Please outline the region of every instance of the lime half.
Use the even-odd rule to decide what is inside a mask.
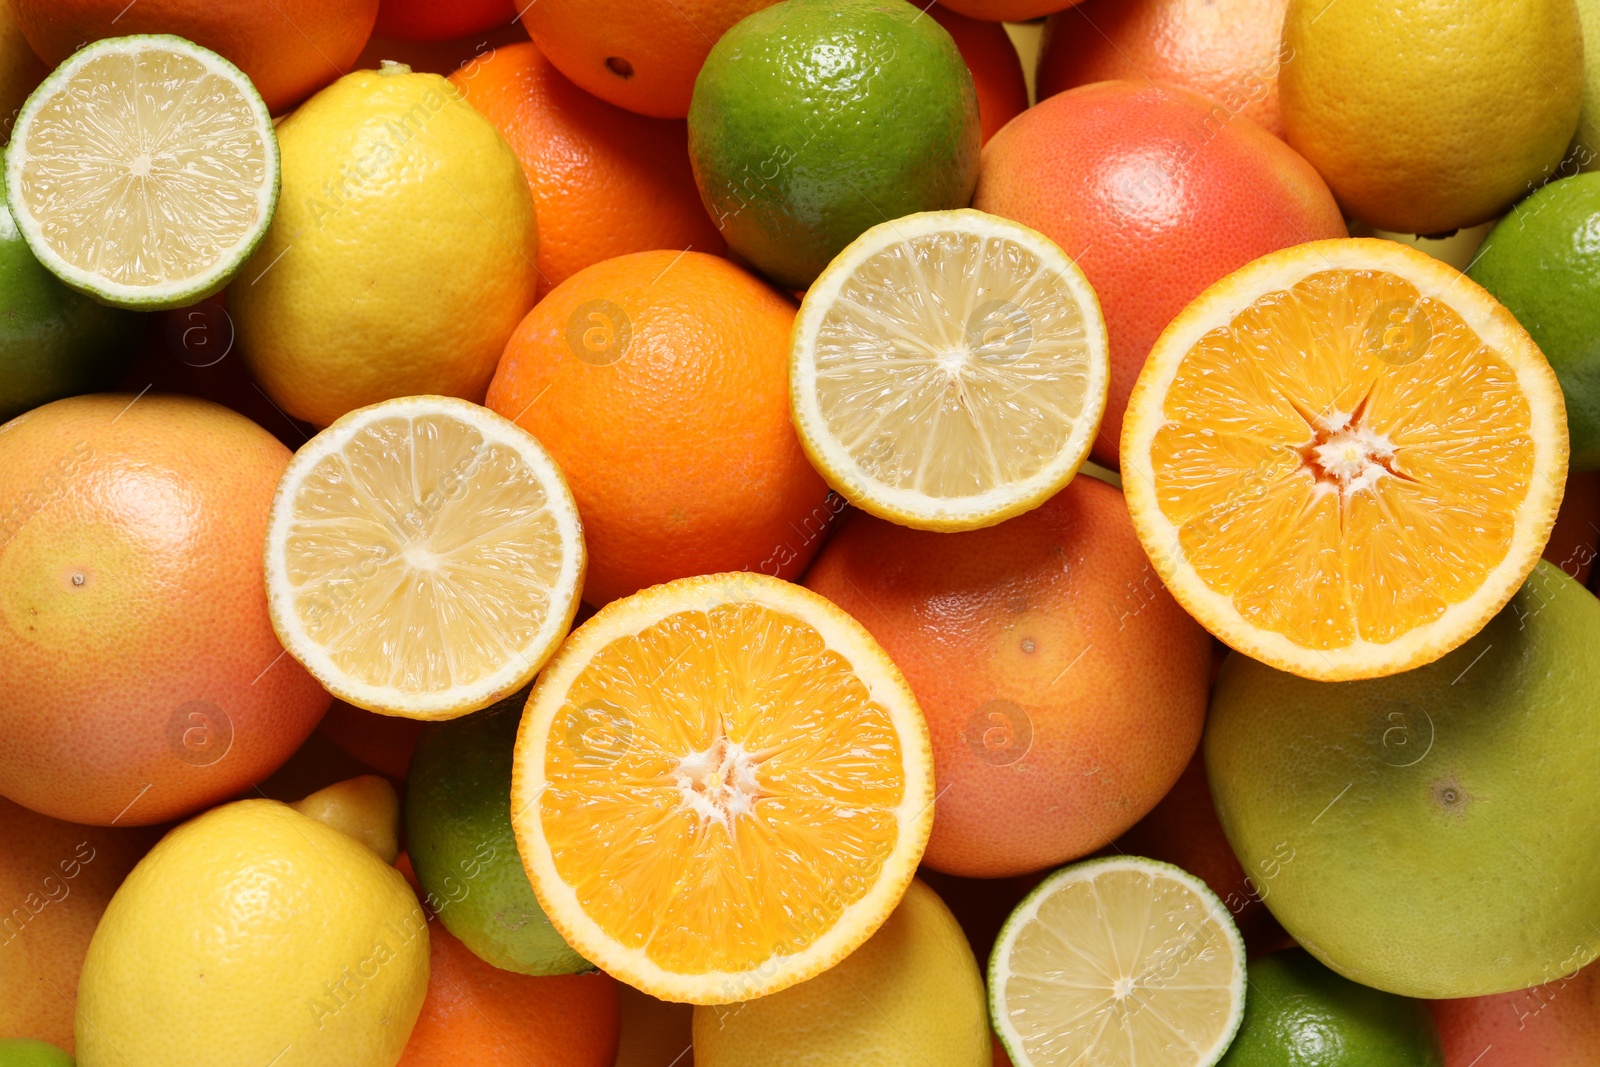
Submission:
[[[835,258],[806,293],[794,327],[790,371],[792,416],[804,449],[832,487],[861,509],[902,525],[946,532],[991,525],[1044,503],[1076,475],[1097,432],[1107,397],[1108,363],[1106,331],[1096,295],[1076,263],[1044,235],[1010,221],[972,209],[917,213],[870,228]]]
[[[1172,865],[1135,856],[1081,862],[1056,872],[1037,887],[1009,917],[991,953],[989,972],[991,1020],[1015,1067],[1210,1067],[1224,1054],[1239,1027],[1245,1003],[1245,950],[1240,936],[1224,906],[1202,881]]]
[[[39,261],[67,284],[110,304],[147,310],[187,305],[222,288],[249,256],[269,226],[278,195],[279,153],[269,113],[249,79],[227,59],[177,36],[145,35],[99,40],[74,53],[29,96],[15,124],[5,170],[7,197],[23,236]]]

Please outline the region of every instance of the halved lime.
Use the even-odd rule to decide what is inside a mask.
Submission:
[[[989,968],[991,1022],[1016,1067],[1210,1067],[1224,1054],[1240,1025],[1245,1001],[1245,949],[1227,909],[1200,880],[1172,865],[1137,857],[1117,857],[1077,863],[1052,874],[1019,905],[1006,922],[992,952]]]
[[[1077,264],[1045,236],[1016,223],[971,209],[912,214],[869,229],[835,258],[807,292],[795,323],[791,356],[791,412],[804,449],[830,485],[857,507],[902,525],[937,530],[962,530],[991,525],[1040,505],[1077,473],[1098,429],[1108,393],[1107,335],[1096,296]]]
[[[41,263],[70,286],[111,304],[147,310],[187,305],[222,288],[246,260],[270,224],[278,193],[280,156],[269,113],[247,76],[221,56],[175,35],[140,35],[96,41],[72,55],[29,96],[16,122],[5,166],[7,197],[24,238]]]

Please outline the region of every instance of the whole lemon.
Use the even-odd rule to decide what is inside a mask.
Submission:
[[[1284,24],[1279,89],[1288,142],[1310,161],[1327,182],[1345,212],[1380,229],[1419,234],[1441,233],[1489,220],[1554,172],[1576,130],[1583,87],[1583,56],[1576,0],[1443,0],[1398,4],[1385,0],[1290,0]]]
[[[883,1067],[991,1067],[992,1049],[982,979],[966,936],[943,900],[921,880],[913,880],[894,912],[868,941],[832,968],[815,977],[770,995],[739,1003],[695,1007],[693,1023],[693,1056],[698,1067],[768,1067],[772,1065],[872,1064]]]
[[[481,401],[507,339],[535,300],[537,239],[533,202],[519,161],[499,133],[443,78],[386,62],[382,71],[355,71],[317,94],[277,128],[282,160],[282,191],[272,227],[228,292],[242,352],[263,389],[289,414],[323,427],[354,408],[401,396],[436,393]]]
[[[390,1067],[398,1061],[421,1009],[428,983],[428,934],[423,911],[401,874],[356,840],[279,802],[252,798],[220,806],[174,829],[135,867],[109,904],[89,946],[78,988],[76,1040],[79,1067],[327,1067]]]

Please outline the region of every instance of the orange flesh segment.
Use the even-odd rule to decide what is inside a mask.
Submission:
[[[875,702],[850,666],[809,624],[763,605],[744,603],[676,613],[601,650],[575,679],[548,732],[541,820],[557,873],[575,892],[583,910],[622,946],[644,951],[654,964],[677,973],[742,972],[810,945],[873,886],[897,842],[905,782],[898,736],[887,710]],[[733,790],[722,790],[715,765],[737,751],[751,754],[730,776]],[[696,766],[691,757],[708,751],[716,756]]]
[[[1483,342],[1453,309],[1387,271],[1339,269],[1311,274],[1287,290],[1265,294],[1225,326],[1207,333],[1184,357],[1164,400],[1164,423],[1151,445],[1157,504],[1178,530],[1182,551],[1204,584],[1230,600],[1247,621],[1305,647],[1329,651],[1362,641],[1384,644],[1438,617],[1477,590],[1511,547],[1516,513],[1527,494],[1535,463],[1530,407],[1510,363]],[[1330,454],[1373,456],[1372,478],[1344,483],[1319,462]]]

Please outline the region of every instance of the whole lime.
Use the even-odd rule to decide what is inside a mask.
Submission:
[[[127,367],[142,320],[135,313],[106,306],[66,286],[38,262],[20,234],[0,189],[0,423],[55,399],[113,388]]]
[[[688,118],[690,155],[703,201],[729,246],[780,285],[804,289],[843,247],[873,225],[919,211],[966,207],[976,183],[981,127],[972,77],[951,37],[936,21],[902,0],[785,0],[740,20],[721,38],[697,77]]]
[[[0,1040],[0,1067],[74,1067],[74,1057],[57,1047],[42,1041],[12,1038]]]
[[[1241,1028],[1217,1067],[1445,1067],[1439,1036],[1425,1003],[1356,984],[1330,970],[1302,949],[1292,948],[1251,960],[1248,970],[1248,994]]]
[[[1549,183],[1515,207],[1488,235],[1467,273],[1505,305],[1532,336],[1557,373],[1565,397],[1571,446],[1570,467],[1575,470],[1600,469],[1600,298],[1600,173],[1587,173]]]
[[[1463,646],[1431,664],[1384,678],[1338,683],[1315,682],[1283,673],[1235,653],[1224,663],[1214,690],[1204,744],[1208,775],[1226,835],[1268,908],[1300,945],[1348,979],[1391,992],[1430,999],[1466,997],[1526,988],[1577,969],[1600,952],[1600,790],[1590,787],[1600,760],[1600,601],[1554,566],[1541,561],[1505,608]]]
[[[419,734],[407,778],[404,819],[409,857],[429,910],[436,912],[443,925],[481,959],[504,970],[533,975],[571,974],[591,967],[552,926],[538,903],[522,864],[511,825],[510,803],[513,749],[527,693],[526,689],[475,714],[425,727]]]

